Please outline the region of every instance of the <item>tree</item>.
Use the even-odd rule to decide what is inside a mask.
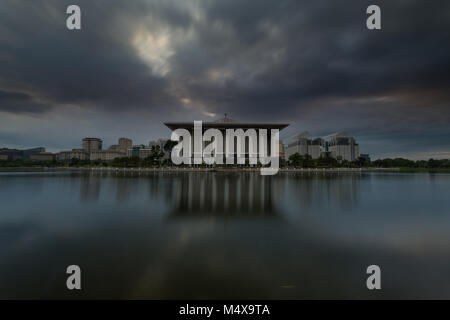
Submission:
[[[311,156],[312,155],[306,154],[304,157],[303,167],[312,167],[316,166],[314,161]]]
[[[299,167],[303,166],[304,159],[303,158],[299,153],[293,153],[289,158],[289,163],[294,166],[297,167]]]
[[[172,140],[168,140],[165,144],[163,148],[165,152],[166,151],[169,155],[169,159],[166,161],[166,164],[172,164],[170,154],[171,156],[172,149],[179,143],[176,141]]]
[[[359,158],[355,160],[355,164],[360,167],[368,167],[370,165],[370,161],[366,158],[362,157],[357,157]]]
[[[164,150],[165,151],[170,153],[172,151],[173,147],[177,145],[179,143],[176,141],[172,140],[168,140],[165,144],[163,148]]]
[[[164,153],[161,150],[159,145],[153,145],[152,148],[150,157],[152,161],[152,164],[158,165],[161,163],[161,159],[164,157]]]

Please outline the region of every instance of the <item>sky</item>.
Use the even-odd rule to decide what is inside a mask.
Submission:
[[[450,2],[446,0],[421,1],[417,0],[316,0],[312,1],[290,0],[95,0],[1,0],[0,8],[0,147],[23,148],[45,146],[50,152],[81,147],[81,138],[89,136],[103,138],[105,147],[113,144],[121,137],[129,137],[137,144],[147,144],[151,140],[170,137],[170,132],[162,122],[169,121],[217,120],[225,114],[238,121],[261,122],[287,122],[291,125],[279,134],[284,141],[298,132],[309,131],[313,138],[344,130],[358,141],[362,153],[369,153],[373,159],[399,156],[413,159],[450,158]],[[81,30],[68,31],[66,7],[76,3],[81,9]],[[381,30],[368,30],[366,8],[375,3],[381,8]]]

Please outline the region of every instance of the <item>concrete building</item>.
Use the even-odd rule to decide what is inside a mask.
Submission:
[[[57,154],[57,159],[63,161],[69,161],[73,159],[84,160],[89,160],[89,155],[85,150],[81,149],[73,149],[69,151],[62,151]]]
[[[309,137],[309,133],[306,131],[291,138],[291,142],[287,145],[286,154],[287,159],[293,154],[298,153],[303,156],[309,155],[313,159],[329,156],[340,160],[355,161],[360,156],[359,147],[354,138],[348,136],[346,132],[335,133],[321,138],[311,139]]]
[[[152,154],[152,148],[142,148],[140,149],[139,150],[139,158],[144,159],[150,157]]]
[[[0,149],[0,155],[1,155],[7,158],[7,160],[13,160],[22,159],[23,157],[23,153],[21,150],[5,148],[1,148],[3,149]]]
[[[82,141],[82,149],[86,152],[90,153],[92,151],[102,150],[102,140],[98,138],[84,138]]]
[[[0,154],[0,160],[4,161],[8,160],[8,155]]]
[[[342,136],[334,136],[331,140],[327,142],[328,151],[330,152],[331,157],[341,160],[354,161],[359,158],[360,154],[359,146],[356,142],[354,138],[350,137]]]
[[[308,146],[308,154],[312,157],[310,158],[315,159],[320,158],[325,150],[326,146],[324,140],[320,138],[316,138],[315,140],[314,138]]]
[[[146,148],[145,147],[145,145],[135,145],[131,147],[133,148],[127,150],[127,157],[139,157],[140,149]]]
[[[286,159],[289,159],[290,156],[298,152],[302,156],[309,155],[312,159],[316,159],[321,157],[323,152],[325,151],[325,145],[323,139],[319,138],[313,139],[313,140],[309,138],[310,136],[308,131],[298,134],[291,138],[291,142],[287,144],[286,153]]]
[[[123,154],[125,157],[129,149],[132,149],[132,140],[127,138],[121,138],[118,140],[118,144],[112,145],[108,148],[108,151],[123,153]]]
[[[280,131],[290,125],[286,123],[277,123],[273,122],[269,123],[245,122],[239,122],[229,118],[225,113],[225,117],[217,120],[213,122],[202,122],[202,134],[207,130],[211,128],[220,130],[223,136],[223,147],[225,150],[226,144],[226,129],[243,129],[244,131],[248,129],[255,129],[258,134],[259,129],[266,129],[268,137],[268,150],[270,154],[271,129],[277,129]],[[188,130],[191,134],[192,138],[194,135],[194,122],[167,122],[163,124],[165,124],[169,129],[174,130],[180,128]],[[247,159],[249,155],[249,147],[248,138],[245,141],[245,155]],[[237,143],[235,147],[234,153],[236,154]],[[208,144],[204,142],[203,148]],[[259,149],[259,142],[257,142],[257,146]],[[259,139],[259,135],[257,134],[257,139]],[[192,142],[193,145],[193,138]],[[225,158],[224,161],[225,164]]]
[[[119,157],[123,157],[127,156],[127,151],[132,145],[132,140],[125,138],[120,138],[118,145],[113,145],[106,150],[102,150],[102,140],[98,138],[84,138],[82,141],[82,149],[73,149],[70,151],[64,151],[60,152],[57,156],[58,160],[67,161],[74,159],[85,160],[94,160],[109,161]]]
[[[40,161],[51,161],[55,160],[55,154],[48,152],[43,152],[36,154],[32,154],[30,157],[31,160]]]
[[[35,148],[22,150],[5,148],[1,148],[0,151],[0,155],[7,156],[8,160],[29,159],[32,155],[41,153],[46,151],[44,147],[39,147]]]
[[[22,150],[24,160],[25,159],[30,159],[32,155],[43,153],[47,152],[45,151],[47,150],[43,147],[38,147],[30,149]]]
[[[280,139],[279,144],[279,155],[280,159],[285,160],[286,160],[286,157],[284,145]]]
[[[123,137],[119,139],[118,144],[120,152],[122,152],[126,153],[127,151],[128,150],[132,148],[132,140],[127,138],[123,138]]]
[[[127,157],[138,157],[142,159],[144,159],[150,156],[151,156],[152,150],[152,149],[144,145],[135,145],[130,149],[129,149],[127,153]]]
[[[97,150],[95,151],[91,151],[89,154],[89,160],[94,161],[92,160],[110,161],[115,159],[116,158],[125,157],[127,153],[117,151],[107,150]]]

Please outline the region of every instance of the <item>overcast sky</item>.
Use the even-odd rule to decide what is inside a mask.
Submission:
[[[290,122],[290,126],[280,134],[283,139],[307,129],[314,137],[345,130],[360,143],[362,153],[368,153],[374,158],[389,156],[404,156],[412,158],[450,158],[450,2],[446,0],[421,1],[415,0],[364,1],[360,0],[291,0],[154,0],[88,0],[1,0],[0,6],[0,147],[22,148],[43,146],[52,151],[79,147],[84,136],[101,137],[107,147],[123,136],[132,138],[135,144],[171,135],[163,121],[214,120],[227,113],[231,118],[242,121],[269,121]],[[82,9],[82,31],[69,31],[66,27],[66,7],[77,3]],[[366,7],[377,3],[382,9],[382,30],[371,31],[366,28]]]

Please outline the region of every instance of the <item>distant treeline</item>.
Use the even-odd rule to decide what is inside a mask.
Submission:
[[[441,168],[450,168],[450,159],[446,159],[438,160],[434,159],[424,160],[419,160],[415,161],[407,159],[401,158],[395,158],[393,159],[387,158],[383,159],[375,160],[371,162],[371,166],[377,167],[390,168],[394,167],[417,168],[426,168],[430,169]]]
[[[419,160],[415,161],[402,158],[393,158],[395,159],[388,158],[371,161],[361,157],[354,161],[341,160],[330,157],[314,159],[307,155],[305,156],[295,153],[288,158],[287,165],[291,166],[307,168],[328,167],[344,167],[355,168],[366,167],[389,168],[413,168],[436,169],[441,168],[450,169],[450,159],[437,160],[433,159],[425,160]]]
[[[415,161],[402,158],[389,158],[370,161],[364,158],[360,158],[352,162],[329,157],[325,158],[313,159],[308,156],[302,156],[297,153],[290,156],[287,161],[282,161],[281,166],[286,166],[306,168],[335,168],[339,167],[356,168],[367,167],[388,168],[441,169],[450,169],[450,159],[437,160],[433,159]],[[137,157],[127,157],[117,158],[110,161],[73,159],[69,161],[62,161],[58,160],[48,161],[32,160],[28,159],[6,160],[0,160],[0,167],[10,167],[14,168],[27,167],[87,167],[91,166],[100,167],[112,167],[127,168],[140,167],[144,168],[153,167],[158,167],[171,165],[170,159],[163,159],[164,153],[160,152],[156,152],[144,159]]]
[[[47,161],[39,160],[21,159],[17,159],[15,160],[0,160],[0,167],[12,167],[16,168],[25,167],[52,167],[60,165],[63,166],[63,162],[57,161],[45,160]]]

